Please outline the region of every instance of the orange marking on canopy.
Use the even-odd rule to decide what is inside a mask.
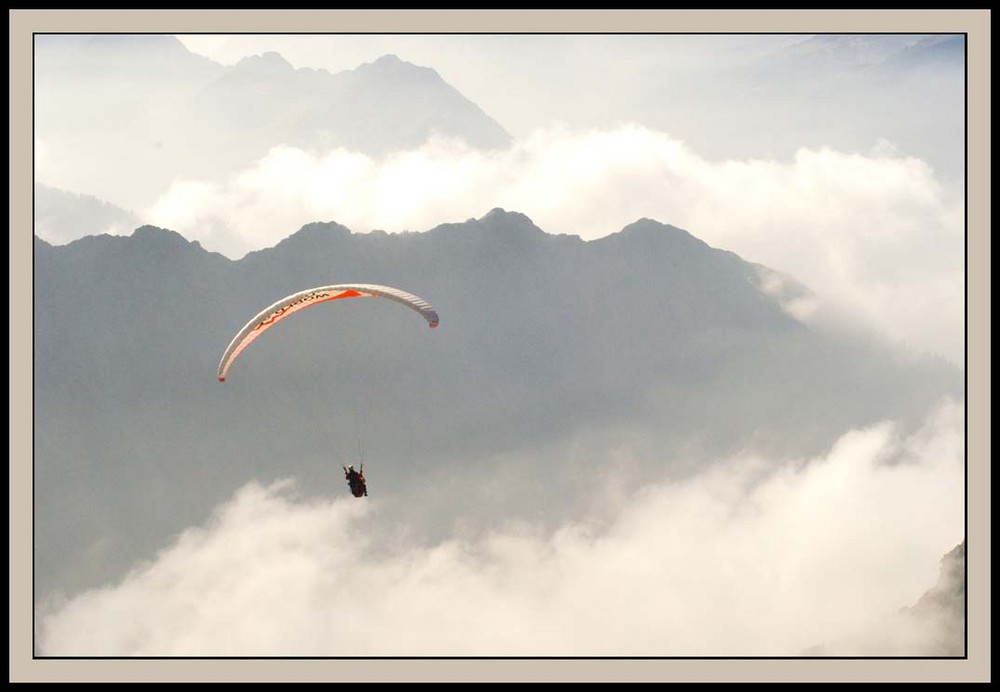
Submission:
[[[343,298],[360,297],[365,295],[351,288],[336,295],[325,298],[298,304],[294,306],[289,306],[284,308],[266,320],[257,325],[254,329],[255,331],[271,325],[286,315],[308,306],[323,302],[326,302]]]

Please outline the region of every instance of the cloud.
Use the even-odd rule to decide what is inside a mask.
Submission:
[[[436,225],[478,217],[496,206],[525,213],[546,231],[599,239],[644,216],[685,228],[712,245],[793,276],[808,285],[829,309],[815,314],[843,313],[915,351],[932,351],[961,364],[964,356],[964,206],[961,198],[937,182],[931,169],[919,159],[895,157],[890,142],[876,142],[870,155],[848,154],[828,149],[801,149],[791,161],[755,160],[708,161],[668,134],[632,125],[612,130],[576,131],[558,128],[540,130],[503,152],[482,152],[453,141],[435,140],[418,149],[376,159],[343,149],[320,154],[287,147],[273,148],[265,158],[221,184],[176,182],[144,216],[147,222],[171,228],[233,258],[272,245],[309,222],[334,220],[356,231],[424,231]]]
[[[924,620],[899,633],[882,626],[899,608],[915,603],[937,580],[938,560],[963,538],[963,407],[946,401],[919,432],[905,437],[890,423],[848,432],[821,458],[779,464],[739,457],[692,477],[648,487],[610,521],[591,524],[567,522],[553,532],[526,525],[497,527],[485,533],[424,544],[394,531],[372,531],[379,501],[300,496],[291,482],[245,486],[203,526],[191,528],[149,562],[137,566],[118,583],[48,606],[40,616],[39,651],[46,656],[792,656],[818,645],[831,656],[849,641],[852,655],[882,654],[931,655],[920,648],[934,637],[914,631]]]

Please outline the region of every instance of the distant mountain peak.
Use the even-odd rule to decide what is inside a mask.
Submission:
[[[367,74],[382,75],[392,77],[406,77],[411,78],[418,76],[428,80],[445,82],[433,68],[418,65],[403,60],[394,54],[384,54],[372,62],[362,64],[353,71],[358,74]]]
[[[893,59],[906,50],[927,39],[928,35],[918,34],[824,34],[810,37],[779,51],[779,55],[789,58],[807,59],[814,63],[818,61],[833,65],[860,67],[874,66]]]
[[[272,51],[268,51],[261,54],[246,57],[242,59],[236,64],[235,69],[243,71],[245,70],[272,75],[277,75],[287,73],[293,73],[295,69],[280,53]]]
[[[501,207],[495,207],[482,217],[483,222],[484,221],[496,219],[521,220],[525,221],[534,225],[528,216],[520,212],[512,211],[508,211]]]
[[[689,235],[691,234],[672,225],[663,223],[654,219],[643,217],[623,227],[623,231],[636,230],[640,231],[651,230],[667,230],[673,232],[678,232]]]
[[[157,243],[167,245],[201,247],[197,240],[190,241],[176,231],[147,224],[135,229],[132,234],[133,238],[140,241]]]
[[[126,34],[98,34],[87,36],[78,42],[90,48],[125,47],[136,50],[158,51],[163,49],[176,50],[186,53],[190,52],[179,39],[172,35],[166,34]]]
[[[90,84],[124,78],[138,81],[146,87],[152,83],[173,82],[186,79],[207,80],[215,77],[225,67],[204,56],[192,52],[175,36],[164,34],[41,34],[36,37],[36,59],[40,68],[37,76],[44,81],[71,78],[74,85],[84,82]]]
[[[621,230],[620,235],[625,236],[646,236],[669,237],[690,242],[707,247],[706,243],[686,230],[645,217],[627,225]]]
[[[295,232],[278,242],[272,249],[294,247],[306,245],[313,245],[334,239],[346,238],[354,234],[350,229],[334,221],[327,222],[312,222],[305,225]],[[263,252],[267,253],[271,249],[265,249],[249,253],[247,256]]]
[[[325,222],[312,222],[303,226],[293,235],[306,237],[313,236],[330,236],[328,235],[342,236],[353,235],[352,231],[348,227],[333,221]]]
[[[541,229],[526,215],[520,212],[508,211],[500,207],[496,207],[490,211],[479,220],[479,222],[489,228],[504,231],[510,230],[517,231],[530,231],[544,234],[545,232]]]

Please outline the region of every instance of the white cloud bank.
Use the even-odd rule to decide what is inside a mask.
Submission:
[[[488,535],[430,545],[407,544],[369,530],[378,501],[298,498],[291,483],[243,487],[206,525],[188,530],[150,562],[137,567],[118,584],[81,594],[41,615],[40,653],[49,656],[790,656],[823,644],[827,655],[926,655],[933,630],[897,632],[882,627],[901,606],[911,605],[937,581],[940,557],[963,539],[963,408],[947,402],[918,433],[902,438],[890,423],[845,434],[824,458],[773,466],[754,459],[736,459],[688,480],[649,487],[605,527],[568,524],[551,534],[505,528]]]
[[[710,162],[665,133],[634,126],[607,131],[543,130],[504,151],[484,153],[451,141],[432,141],[421,148],[378,159],[342,150],[319,154],[287,147],[276,147],[262,160],[223,183],[177,181],[144,216],[147,222],[173,229],[233,258],[272,245],[309,222],[334,220],[356,231],[425,231],[439,224],[480,217],[495,206],[525,213],[546,232],[575,234],[587,240],[605,236],[644,216],[682,227],[711,244],[796,277],[817,292],[829,309],[845,313],[916,351],[934,351],[960,364],[964,355],[964,201],[937,183],[932,170],[919,160],[894,156],[890,143],[877,142],[868,156],[825,150],[800,150],[792,161],[752,160]]]

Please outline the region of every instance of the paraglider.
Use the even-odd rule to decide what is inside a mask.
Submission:
[[[224,382],[232,365],[251,343],[276,324],[290,315],[317,304],[349,298],[367,297],[382,298],[394,301],[418,313],[432,329],[440,324],[438,315],[434,307],[419,297],[396,288],[371,284],[336,284],[304,290],[285,297],[259,312],[238,332],[224,352],[219,364],[217,374],[218,382]],[[351,466],[344,466],[345,476],[353,496],[359,498],[367,496],[367,485],[362,471],[357,471]]]
[[[281,320],[301,310],[320,303],[347,298],[366,297],[385,298],[397,302],[418,312],[427,322],[430,328],[438,327],[439,321],[437,312],[430,304],[414,295],[392,287],[368,284],[339,284],[310,289],[287,296],[261,311],[250,320],[233,339],[223,355],[218,368],[218,380],[224,383],[228,370],[236,359],[254,340]]]
[[[367,488],[365,479],[362,471],[356,471],[352,465],[344,466],[345,476],[345,480],[347,480],[351,492],[354,497],[359,498],[367,496]]]

